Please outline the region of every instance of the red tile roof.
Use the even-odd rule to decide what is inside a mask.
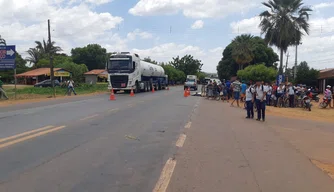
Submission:
[[[50,74],[50,68],[40,68],[32,70],[19,74],[15,75],[18,77],[35,77],[37,76]],[[54,71],[57,71],[63,69],[61,68],[54,68]]]
[[[104,72],[106,72],[106,70],[102,69],[95,69],[90,71],[89,71],[84,74],[85,75],[98,75]]]

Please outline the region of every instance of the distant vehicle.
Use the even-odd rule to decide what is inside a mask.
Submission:
[[[133,89],[135,93],[142,92],[147,92],[153,89],[158,90],[166,89],[168,85],[168,76],[166,75],[164,70],[161,66],[147,62],[141,60],[138,54],[127,52],[122,52],[118,53],[115,53],[111,55],[107,64],[108,76],[108,83],[109,81],[108,89],[112,89],[116,92],[122,90],[129,93]]]
[[[52,87],[50,78],[49,80],[45,80],[41,82],[35,84],[34,87]],[[57,80],[55,80],[54,83],[55,86],[60,86],[60,82]]]
[[[185,83],[184,84],[184,89],[190,88],[191,89],[197,90],[198,88],[197,82],[198,80],[196,75],[187,75],[187,78]]]

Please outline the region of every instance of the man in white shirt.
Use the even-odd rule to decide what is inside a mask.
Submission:
[[[255,88],[256,97],[257,115],[257,119],[255,120],[260,121],[262,119],[264,121],[265,121],[265,117],[266,99],[266,95],[269,90],[268,91],[268,87],[263,85],[261,81],[257,81]]]
[[[77,95],[74,89],[74,82],[71,77],[70,80],[67,81],[68,89],[67,94],[70,95],[71,95],[72,90],[75,96],[76,95]]]
[[[254,106],[253,108],[254,102],[254,97],[255,91],[253,87],[252,88],[250,81],[249,83],[248,81],[247,86],[245,93],[245,97],[246,105],[247,114],[246,118],[248,119],[252,118],[253,120],[254,116]]]
[[[294,108],[294,103],[295,91],[295,87],[291,84],[289,82],[287,90],[289,97],[289,106],[290,108]]]

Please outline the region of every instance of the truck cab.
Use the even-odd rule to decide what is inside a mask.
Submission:
[[[109,84],[107,89],[112,89],[116,92],[122,90],[129,93],[132,88],[135,93],[151,91],[153,89],[158,90],[165,89],[168,84],[168,76],[166,75],[164,70],[161,66],[149,63],[141,60],[138,54],[127,52],[122,52],[118,53],[113,53],[110,57],[107,63],[108,79]]]
[[[197,85],[198,80],[196,75],[187,75],[187,77],[186,81],[184,85],[184,89],[190,88],[191,89],[198,90],[198,83]]]

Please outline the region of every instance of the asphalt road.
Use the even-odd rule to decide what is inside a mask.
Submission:
[[[184,98],[182,87],[175,87],[167,91],[157,91],[153,93],[140,93],[133,97],[126,95],[116,95],[116,101],[109,101],[109,95],[103,95],[72,98],[65,100],[59,100],[0,108],[0,170],[0,192],[17,192],[21,191],[30,192],[76,191],[80,192],[89,191],[99,192],[108,191],[124,191],[128,192],[135,191],[152,191],[166,160],[174,154],[176,150],[175,143],[179,136],[182,129],[188,121],[196,103],[201,99],[197,97]]]

